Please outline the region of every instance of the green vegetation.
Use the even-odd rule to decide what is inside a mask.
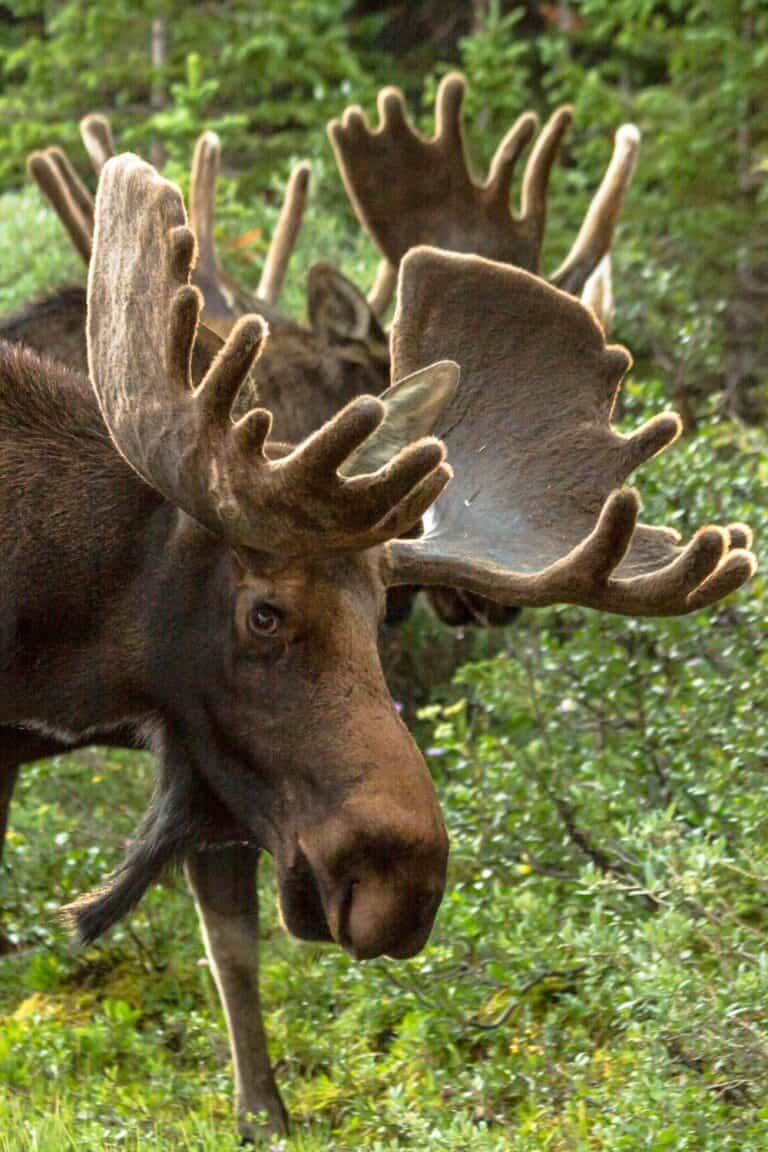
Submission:
[[[429,948],[414,961],[354,964],[337,951],[292,943],[277,924],[269,861],[262,864],[263,987],[271,1049],[297,1134],[285,1146],[308,1152],[410,1149],[461,1152],[763,1152],[768,1145],[768,591],[764,574],[731,601],[689,620],[633,621],[574,610],[528,612],[507,632],[455,641],[423,612],[386,645],[399,651],[396,696],[423,705],[415,730],[434,770],[452,839],[451,881]],[[73,123],[90,108],[112,109],[121,142],[145,150],[158,135],[168,146],[172,173],[182,177],[196,131],[212,124],[222,132],[228,164],[220,206],[221,246],[238,275],[254,283],[276,210],[273,193],[293,156],[314,158],[318,189],[291,272],[288,306],[301,314],[303,272],[314,259],[333,259],[364,285],[376,261],[344,202],[320,128],[325,118],[395,77],[426,110],[436,77],[457,61],[469,71],[472,146],[483,158],[521,107],[574,100],[578,127],[555,186],[550,264],[563,253],[610,151],[610,131],[622,118],[636,118],[645,132],[644,153],[621,232],[617,264],[618,334],[640,358],[622,397],[621,424],[627,429],[672,403],[684,403],[698,429],[642,473],[646,515],[688,531],[707,520],[745,520],[755,527],[759,554],[768,535],[766,431],[732,415],[759,422],[765,401],[764,323],[745,328],[740,285],[765,275],[765,185],[758,174],[768,125],[765,5],[586,1],[569,5],[575,24],[536,35],[514,5],[489,4],[473,35],[393,57],[382,51],[387,12],[342,22],[348,6],[333,1],[247,4],[53,4],[45,28],[35,3],[10,3],[16,24],[0,13],[0,253],[0,310],[80,273],[50,214],[20,181],[25,149],[59,139],[80,156]],[[29,767],[19,785],[0,885],[4,930],[32,948],[0,962],[0,1152],[223,1150],[236,1148],[225,1028],[184,885],[172,878],[100,947],[75,952],[56,920],[56,907],[96,882],[115,863],[151,788],[152,762],[145,756],[94,750]],[[149,116],[148,27],[156,14],[170,26],[166,108]],[[749,370],[736,372],[735,314],[752,339]]]

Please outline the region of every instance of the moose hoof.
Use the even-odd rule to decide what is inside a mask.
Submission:
[[[238,1128],[239,1142],[241,1146],[250,1147],[256,1145],[270,1137],[278,1137],[287,1135],[289,1130],[288,1114],[279,1098],[258,1111],[249,1111],[241,1115],[238,1120]]]

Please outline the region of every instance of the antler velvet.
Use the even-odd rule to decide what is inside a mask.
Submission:
[[[283,558],[363,550],[409,530],[420,518],[451,478],[440,442],[429,438],[408,445],[377,471],[346,477],[338,470],[382,423],[386,405],[372,397],[360,397],[288,454],[271,460],[264,449],[272,416],[258,408],[233,424],[230,409],[268,334],[264,320],[255,316],[241,317],[197,390],[190,386],[190,358],[202,299],[189,282],[194,253],[194,236],[188,228],[180,191],[137,157],[126,154],[106,162],[97,194],[94,240],[88,283],[88,352],[91,377],[105,422],[117,448],[147,483],[200,522],[235,544]]]
[[[80,125],[81,136],[95,173],[99,175],[106,162],[116,154],[110,123],[106,117],[96,114],[89,114],[81,120]]]
[[[218,334],[225,336],[238,317],[250,311],[258,311],[260,304],[274,305],[278,301],[291,255],[303,220],[311,172],[308,163],[297,164],[292,171],[285,189],[280,216],[266,256],[257,296],[252,295],[233,283],[222,270],[215,247],[214,230],[215,193],[220,161],[220,141],[214,132],[205,132],[198,139],[194,153],[190,181],[190,219],[197,239],[199,258],[194,278],[205,298],[206,320]],[[62,222],[75,247],[87,266],[91,253],[94,211],[93,197],[78,175],[62,148],[54,147],[30,155],[27,165],[30,173]],[[116,154],[109,121],[103,116],[91,113],[80,122],[81,136],[95,172],[99,176],[107,161]]]
[[[602,330],[584,305],[528,273],[489,261],[421,248],[410,253],[402,264],[398,310],[392,334],[393,372],[408,373],[433,359],[437,350],[461,363],[462,383],[436,428],[446,443],[456,478],[428,515],[424,537],[391,544],[391,582],[461,587],[503,604],[542,605],[565,601],[629,615],[678,615],[713,603],[742,585],[754,570],[749,531],[742,525],[702,528],[684,548],[674,530],[636,523],[641,501],[634,490],[621,487],[629,474],[676,439],[681,425],[675,413],[662,413],[627,437],[616,432],[610,421],[620,381],[632,361],[624,348],[606,346]]]
[[[343,179],[358,218],[391,264],[396,266],[408,250],[423,243],[452,251],[475,254],[537,272],[546,220],[548,182],[562,137],[573,119],[570,107],[557,109],[541,131],[524,170],[519,216],[510,213],[510,189],[519,157],[535,133],[536,116],[529,112],[522,114],[499,144],[485,179],[477,183],[470,172],[465,150],[462,106],[466,85],[462,75],[453,72],[442,80],[436,96],[434,137],[426,138],[408,122],[404,95],[396,88],[386,88],[378,95],[379,126],[372,130],[361,108],[354,106],[329,125],[329,134]],[[569,292],[578,293],[609,248],[639,147],[639,134],[633,126],[624,126],[618,133],[614,158],[589,210],[574,249],[557,274]]]
[[[65,152],[56,146],[43,151],[31,153],[27,162],[28,171],[58,216],[78,253],[87,265],[90,259],[92,242],[94,205],[92,196],[75,171]]]

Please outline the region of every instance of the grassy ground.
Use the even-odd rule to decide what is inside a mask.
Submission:
[[[423,705],[416,732],[434,770],[452,838],[451,882],[429,948],[414,961],[355,964],[333,950],[295,944],[278,927],[268,860],[262,875],[264,1001],[272,1053],[297,1135],[286,1146],[304,1150],[411,1149],[459,1152],[636,1152],[640,1149],[761,1152],[768,1146],[768,850],[768,713],[765,580],[722,607],[682,622],[622,621],[575,611],[529,613],[503,636],[455,646],[422,614],[400,639],[396,696]],[[0,1152],[223,1150],[237,1146],[230,1111],[231,1081],[223,1023],[184,885],[174,880],[150,894],[134,917],[97,948],[75,952],[55,919],[58,906],[97,881],[116,860],[151,787],[152,765],[147,756],[90,751],[29,767],[19,786],[0,887],[5,929],[28,949],[0,962]],[[685,531],[709,518],[751,519],[765,539],[766,438],[705,421],[700,434],[645,471],[646,517],[669,517]],[[626,388],[626,426],[667,403],[662,387],[646,379]],[[31,197],[0,201],[0,248],[14,235],[30,238]],[[42,284],[46,267],[65,268],[43,215],[32,255]],[[452,684],[443,682],[455,660],[482,656]],[[4,272],[5,304],[22,295],[10,273]],[[685,516],[663,499],[673,491]]]

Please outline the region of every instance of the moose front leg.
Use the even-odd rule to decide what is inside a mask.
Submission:
[[[240,1135],[246,1142],[266,1133],[284,1134],[287,1130],[287,1115],[278,1092],[268,1054],[261,1013],[259,991],[259,944],[257,876],[258,850],[250,846],[237,846],[198,852],[187,860],[185,869],[188,882],[194,896],[207,955],[225,1013],[234,1067],[235,1099]],[[266,1120],[259,1119],[259,1113],[266,1113]]]
[[[65,746],[57,740],[29,731],[12,727],[2,726],[0,730],[0,861],[2,858],[7,830],[10,805],[20,768],[23,764],[54,755],[66,750]],[[0,928],[0,956],[16,951],[15,947]]]
[[[6,835],[9,810],[14,788],[18,777],[19,769],[19,764],[7,766],[3,764],[0,768],[0,862],[2,858]],[[0,924],[0,957],[15,951],[15,947],[11,941],[6,935]]]

